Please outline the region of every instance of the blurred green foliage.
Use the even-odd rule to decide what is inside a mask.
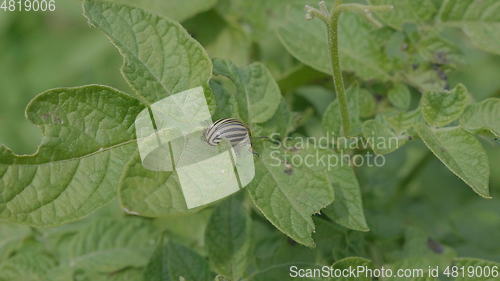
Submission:
[[[24,112],[29,101],[40,92],[57,87],[68,87],[89,84],[106,84],[119,89],[126,89],[126,85],[118,70],[121,64],[121,59],[119,55],[110,45],[108,40],[101,34],[91,29],[82,15],[80,2],[75,0],[68,1],[57,1],[57,10],[52,13],[8,12],[1,11],[0,16],[0,92],[2,101],[0,105],[0,142],[8,146],[18,153],[25,154],[32,154],[40,142],[40,130],[26,120]]]

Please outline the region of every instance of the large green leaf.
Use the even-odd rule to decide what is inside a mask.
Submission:
[[[500,137],[500,99],[496,98],[491,98],[478,103],[469,105],[460,119],[460,123],[463,128],[470,131],[475,132],[486,130],[498,137]]]
[[[214,59],[214,74],[224,76],[230,79],[236,87],[235,99],[237,106],[237,115],[246,122],[251,123],[261,123],[267,121],[272,117],[279,106],[281,101],[281,96],[279,88],[268,69],[262,63],[254,63],[246,67],[238,67],[229,61],[218,59]]]
[[[376,30],[364,19],[358,15],[350,13],[344,13],[341,17],[339,25],[339,35],[341,62],[343,70],[355,72],[361,78],[367,80],[373,79],[384,80],[391,80],[391,75],[388,70],[388,60],[385,53],[381,39],[386,37],[386,30]],[[303,5],[291,5],[287,10],[286,20],[278,29],[278,34],[280,39],[284,45],[292,55],[302,62],[320,71],[327,73],[331,73],[331,63],[327,38],[327,32],[324,23],[318,19],[307,21],[304,18],[304,14]]]
[[[267,219],[281,231],[296,241],[309,247],[314,247],[315,245],[311,235],[315,228],[314,223],[311,216],[333,202],[334,196],[333,190],[329,184],[327,176],[321,168],[310,166],[304,162],[293,165],[287,157],[297,157],[305,159],[305,155],[296,154],[292,156],[293,152],[280,148],[265,145],[256,165],[256,174],[254,180],[246,187],[254,204],[263,214]]]
[[[182,21],[191,17],[201,12],[207,11],[214,6],[217,2],[217,0],[171,0],[167,1],[161,0],[107,0],[112,2],[121,3],[140,8],[172,19],[178,21]]]
[[[123,73],[135,92],[144,103],[150,104],[171,94],[194,87],[207,84],[208,80],[211,76],[212,66],[211,62],[201,45],[192,38],[179,24],[168,19],[156,16],[137,8],[122,6],[107,2],[89,0],[84,3],[85,13],[91,24],[103,30],[117,47],[124,58]],[[145,169],[142,165],[137,151],[130,151],[131,156],[120,182],[120,199],[125,211],[131,214],[156,217],[170,213],[187,211],[175,173],[167,172],[152,172]],[[211,98],[211,91],[206,87],[205,95]],[[175,5],[175,3],[170,3],[165,5]],[[208,99],[209,104],[214,100]]]
[[[416,126],[417,133],[431,151],[456,175],[466,183],[477,193],[483,197],[490,198],[488,185],[490,169],[488,159],[485,150],[476,138],[465,130],[458,128],[432,129],[422,124]]]
[[[177,23],[168,19],[153,15],[137,8],[132,8],[95,0],[84,1],[85,14],[91,24],[102,30],[119,50],[124,59],[122,73],[143,102],[150,104],[167,96],[184,90],[207,84],[211,76],[212,66],[211,62],[201,45],[196,41]]]
[[[444,126],[452,122],[461,116],[470,100],[469,94],[466,88],[461,84],[460,84],[450,91],[434,92],[427,92],[423,95],[420,106],[423,117],[428,123],[434,126]]]
[[[445,24],[462,28],[474,45],[483,50],[497,54],[500,54],[500,30],[500,7],[497,0],[445,0],[441,8],[439,18]]]
[[[144,280],[153,281],[178,281],[182,280],[189,281],[204,281],[211,280],[208,264],[205,259],[200,256],[195,252],[188,248],[179,244],[172,242],[166,242],[165,245],[161,244],[158,246],[144,272]]]
[[[0,217],[9,220],[34,225],[56,225],[81,218],[112,199],[115,194],[118,181],[123,172],[124,166],[136,146],[134,138],[134,121],[137,114],[145,108],[137,100],[108,87],[98,86],[88,86],[76,88],[66,88],[51,90],[41,94],[31,101],[27,109],[27,116],[30,121],[40,127],[44,136],[36,155],[16,155],[5,147],[0,146]]]
[[[437,12],[437,8],[433,0],[422,0],[418,1],[412,0],[369,0],[370,3],[374,5],[391,5],[395,8],[390,11],[381,12],[377,14],[385,23],[397,29],[401,29],[405,23],[424,23],[432,19]]]
[[[245,275],[247,267],[250,261],[251,232],[250,217],[241,200],[233,196],[217,206],[210,219],[205,234],[205,241],[210,261],[217,273],[221,274],[231,280],[238,280]]]

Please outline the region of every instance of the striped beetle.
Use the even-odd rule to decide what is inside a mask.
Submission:
[[[209,145],[214,146],[218,145],[223,139],[225,139],[230,142],[231,146],[235,146],[244,141],[249,141],[250,137],[250,131],[248,127],[242,122],[236,119],[232,118],[223,118],[225,119],[220,119],[213,123],[210,127],[205,130],[203,135],[204,139]]]

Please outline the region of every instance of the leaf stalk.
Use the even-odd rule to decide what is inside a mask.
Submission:
[[[338,24],[341,12],[341,1],[337,1],[334,7],[327,25],[328,35],[328,40],[330,51],[331,66],[332,70],[332,75],[339,105],[342,127],[342,133],[344,137],[349,137],[351,126],[347,97],[344,84],[342,72],[340,65],[339,43],[338,36]]]
[[[317,18],[323,21],[327,27],[327,32],[330,55],[331,60],[332,76],[334,83],[335,90],[337,94],[342,125],[342,135],[345,137],[349,137],[351,128],[350,115],[346,93],[342,74],[342,70],[340,66],[339,42],[338,37],[338,25],[341,12],[346,11],[352,11],[363,15],[371,23],[378,27],[382,27],[382,24],[372,16],[372,11],[385,11],[392,10],[393,6],[387,5],[376,6],[357,4],[342,4],[342,0],[335,1],[331,11],[328,10],[324,1],[319,2],[319,10],[308,5],[305,6],[306,14],[306,19],[311,20],[309,19]]]

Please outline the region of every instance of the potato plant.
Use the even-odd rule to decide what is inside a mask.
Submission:
[[[480,65],[474,71],[494,82],[500,72],[500,7],[497,0],[383,0],[314,2],[302,0],[204,0],[174,1],[83,0],[81,22],[87,21],[93,33],[102,32],[124,60],[120,70],[128,88],[123,90],[100,84],[53,88],[35,96],[26,107],[26,117],[44,135],[34,154],[19,154],[0,144],[0,280],[83,280],[178,281],[367,280],[498,280],[500,276],[500,217],[498,164],[500,129],[500,86],[483,94],[470,89],[470,52],[487,56],[492,68]],[[176,171],[154,172],[143,167],[138,149],[135,122],[137,115],[159,100],[201,85],[213,119],[235,118],[247,123],[253,137],[255,176],[249,186],[210,205],[188,210]],[[390,270],[421,269],[425,276],[331,276],[318,269],[341,270],[353,267]],[[120,72],[101,64],[101,72]],[[350,159],[332,164],[331,159]],[[428,273],[436,267],[437,277]]]

